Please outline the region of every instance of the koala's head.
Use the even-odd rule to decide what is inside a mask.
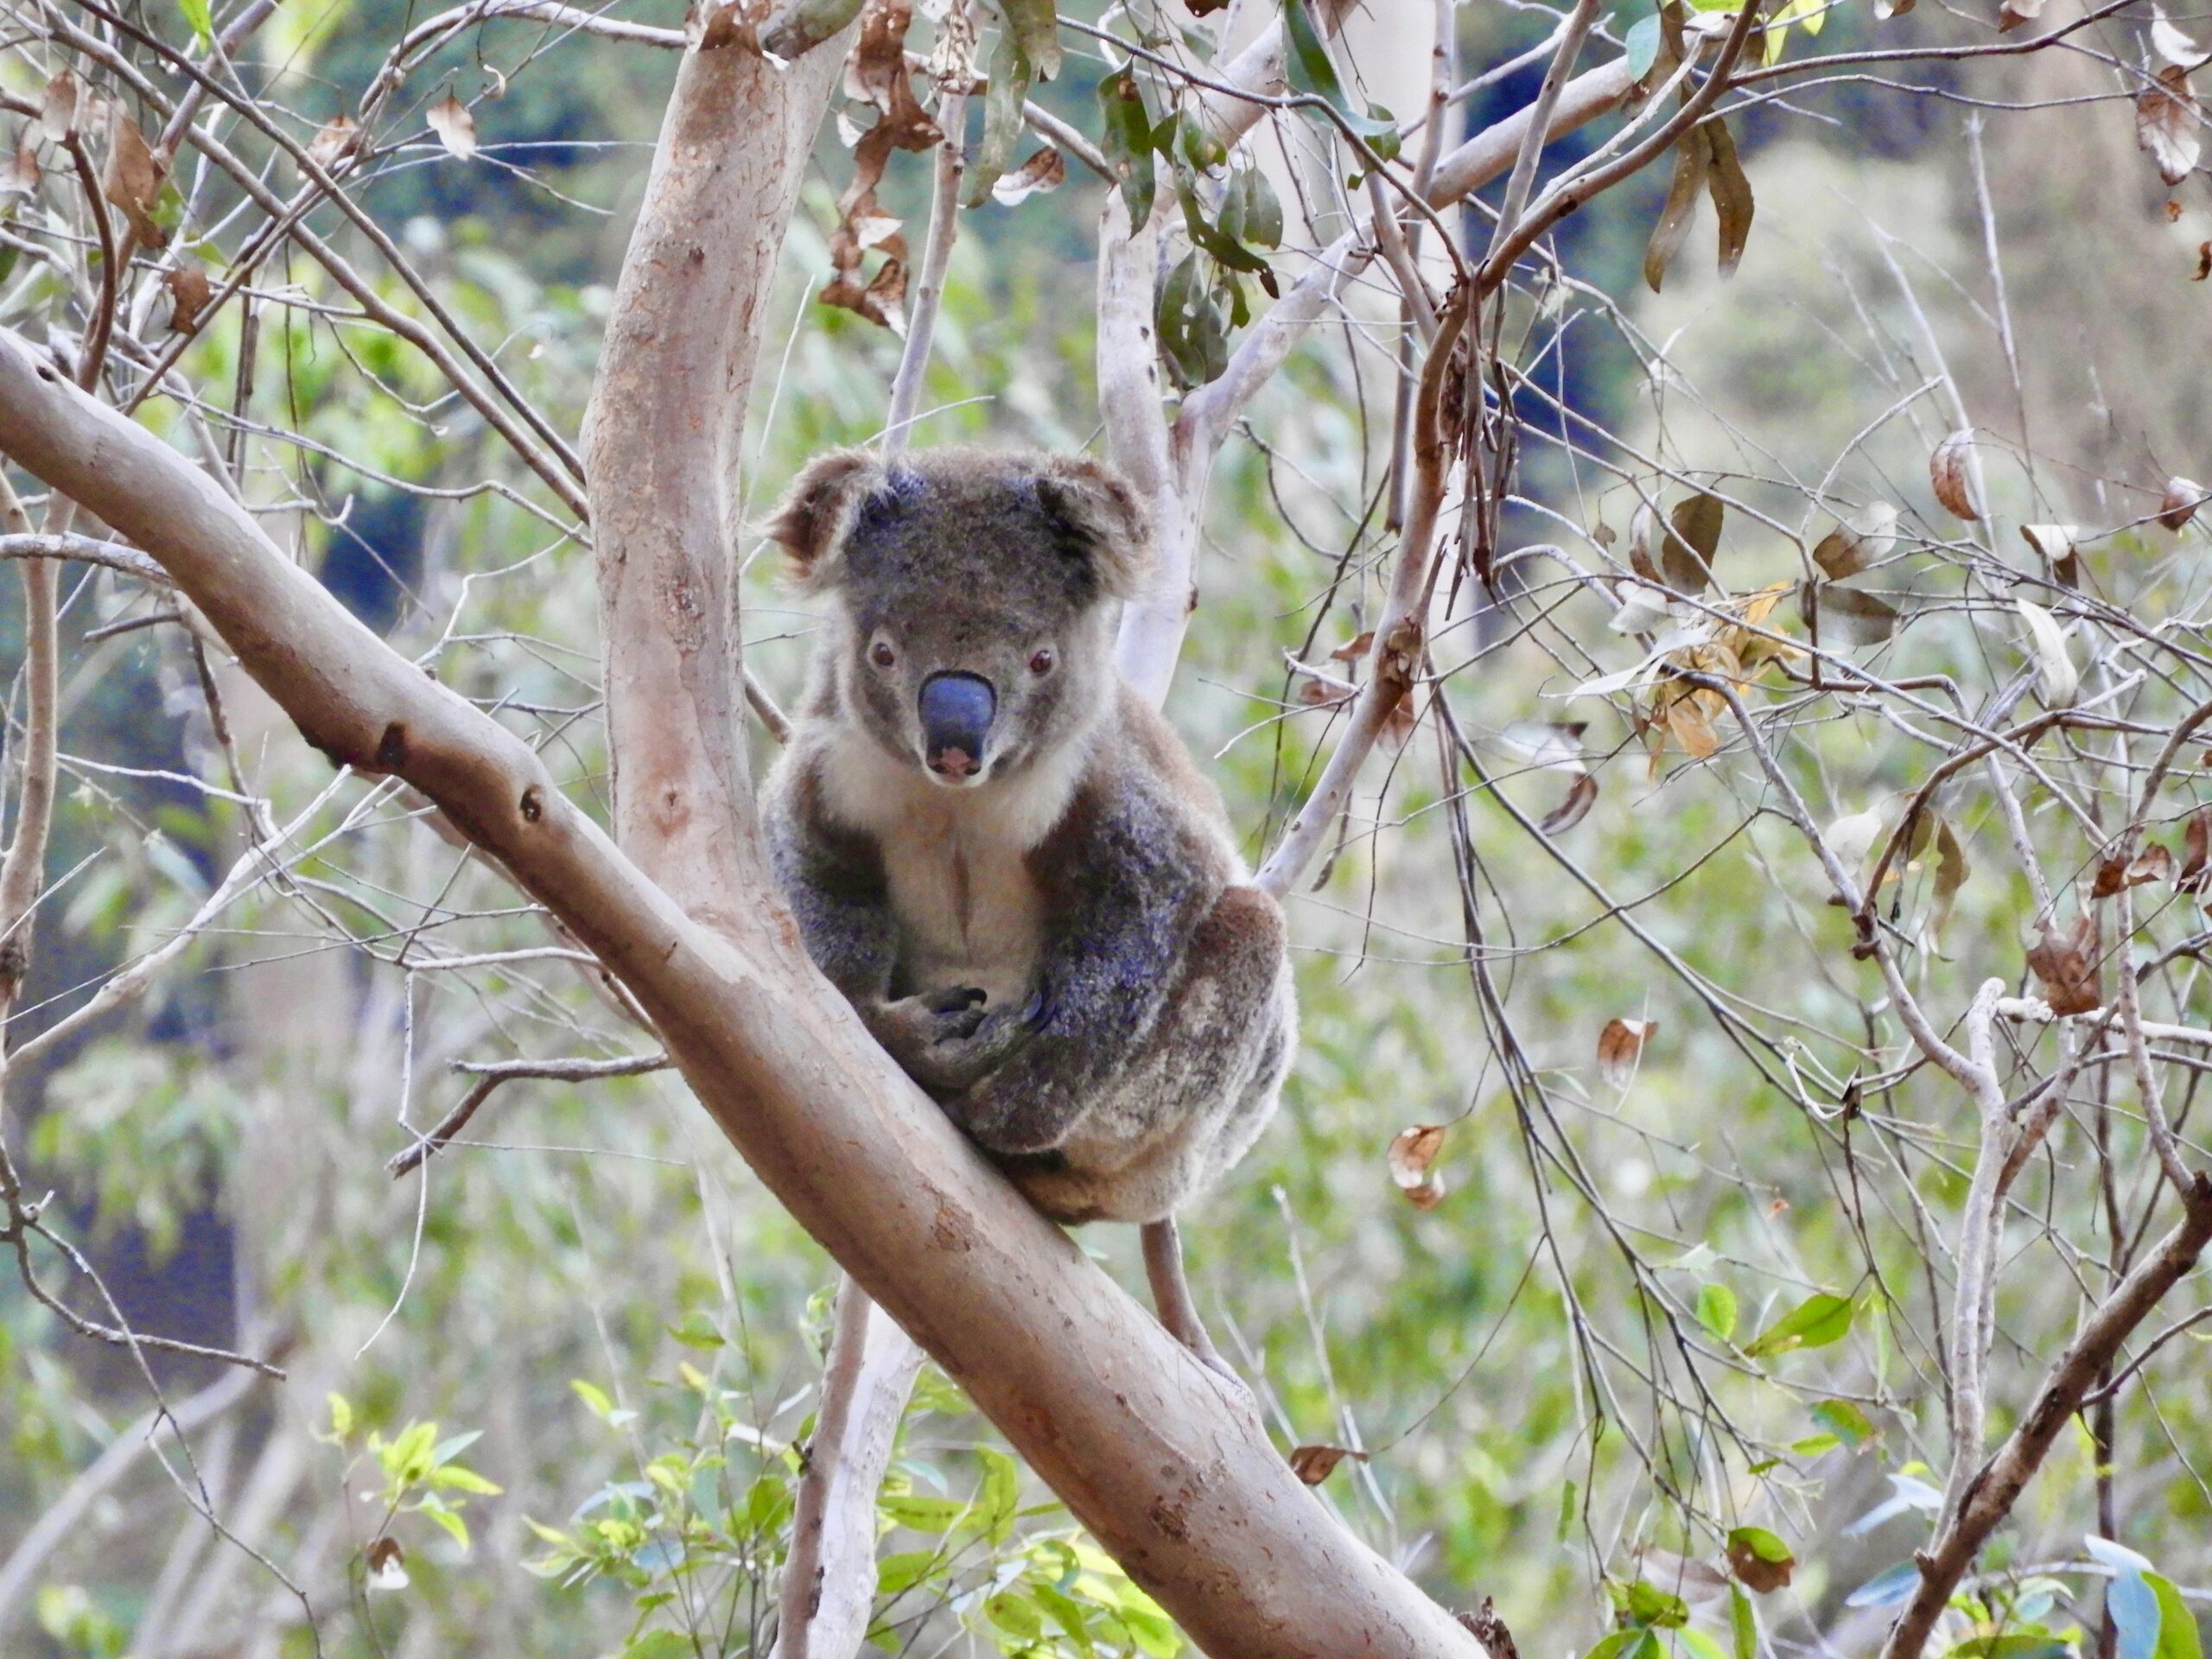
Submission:
[[[1020,774],[1087,728],[1116,694],[1111,639],[1117,601],[1137,592],[1150,565],[1149,528],[1129,486],[1108,469],[1082,457],[948,448],[887,457],[856,448],[823,455],[807,467],[766,531],[788,550],[806,588],[835,601],[823,652],[839,707],[888,750],[950,788]]]

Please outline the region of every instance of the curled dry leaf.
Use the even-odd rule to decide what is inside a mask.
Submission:
[[[16,143],[0,156],[0,200],[13,195],[29,196],[35,195],[41,178],[36,151],[37,124],[26,120],[19,133]]]
[[[77,130],[82,102],[80,84],[72,72],[65,70],[50,79],[43,92],[37,122],[39,135],[50,143],[63,144]]]
[[[1971,871],[1961,842],[1948,819],[1938,819],[1934,835],[1937,861],[1934,883],[1930,928],[1939,934],[1952,915],[1957,895]]]
[[[2079,689],[2079,673],[2070,660],[2063,630],[2050,612],[2025,599],[2016,599],[2016,607],[2029,626],[2044,700],[2052,708],[2071,705]]]
[[[1347,1457],[1362,1463],[1368,1460],[1368,1452],[1333,1445],[1317,1444],[1300,1446],[1290,1453],[1288,1462],[1293,1471],[1301,1482],[1310,1486],[1320,1484]]]
[[[2026,952],[2026,963],[2042,987],[2044,996],[2054,1014],[2063,1016],[2092,1012],[2102,1005],[2099,974],[2099,923],[2095,912],[2085,909],[2070,927],[2062,931],[2048,922],[2044,925],[2037,944]]]
[[[1547,836],[1557,836],[1574,827],[1587,815],[1599,797],[1599,784],[1594,775],[1586,771],[1576,778],[1560,805],[1541,821],[1540,828]]]
[[[2055,580],[2067,588],[2078,588],[2080,571],[2077,526],[2068,524],[2037,524],[2021,526],[2022,537],[2045,562]]]
[[[2162,10],[2153,7],[2150,38],[2153,51],[2167,63],[2188,70],[2192,70],[2212,60],[2212,53],[2196,45],[2194,40],[2165,17]]]
[[[1999,14],[1999,29],[2000,33],[2007,32],[2024,22],[2034,21],[2042,15],[2046,0],[2001,0]]]
[[[2199,807],[2186,822],[2183,836],[2183,860],[2173,880],[2177,891],[2202,894],[2212,883],[2212,807]]]
[[[2189,69],[2170,63],[2157,71],[2136,100],[2136,122],[2139,147],[2152,158],[2162,181],[2169,186],[2178,186],[2195,169],[2200,156],[2202,114],[2190,84]]]
[[[1600,1033],[1596,1052],[1601,1077],[1612,1089],[1625,1089],[1632,1079],[1644,1046],[1659,1025],[1656,1020],[1617,1017],[1610,1020]]]
[[[1647,283],[1655,293],[1662,291],[1666,270],[1686,239],[1694,217],[1698,199],[1704,190],[1711,158],[1711,142],[1707,124],[1700,124],[1683,134],[1676,142],[1675,168],[1668,194],[1647,244],[1643,269]]]
[[[1865,811],[1839,817],[1826,827],[1822,836],[1840,863],[1847,868],[1863,864],[1872,851],[1883,827],[1883,817],[1878,810],[1870,809]]]
[[[119,102],[111,105],[109,150],[102,181],[102,194],[124,215],[140,245],[155,250],[167,245],[169,232],[154,219],[167,171],[167,158],[155,152]]]
[[[1980,519],[1982,513],[1974,485],[1974,444],[1970,429],[1952,432],[1936,446],[1929,462],[1931,483],[1938,502],[1956,518],[1970,522]]]
[[[480,148],[473,112],[450,92],[429,108],[426,119],[447,151],[464,162],[474,158]]]
[[[1705,180],[1719,219],[1719,271],[1724,279],[1735,273],[1746,246],[1755,210],[1754,194],[1724,118],[1715,118],[1706,124],[1708,129],[1709,164]]]
[[[2208,240],[2200,244],[2197,252],[2196,268],[2191,280],[2195,282],[2203,282],[2212,277],[2212,240]]]
[[[1902,618],[1898,608],[1872,594],[1838,586],[1807,583],[1801,591],[1801,608],[1809,619],[1817,606],[1823,639],[1847,645],[1868,645],[1880,643],[1893,635]]]
[[[1361,632],[1350,641],[1332,650],[1330,655],[1331,660],[1347,663],[1364,660],[1370,652],[1375,637],[1371,629]]]
[[[1669,514],[1669,533],[1662,550],[1662,565],[1668,585],[1686,594],[1699,594],[1711,579],[1713,561],[1725,519],[1725,505],[1717,495],[1702,491],[1677,503]]]
[[[200,314],[212,298],[212,285],[205,267],[197,261],[188,259],[164,273],[162,281],[171,298],[172,308],[169,327],[174,333],[187,334],[194,332]]]
[[[357,153],[361,138],[359,124],[350,117],[340,113],[323,125],[306,147],[308,158],[326,171],[335,175]]]
[[[1656,512],[1650,502],[1640,501],[1630,519],[1629,554],[1631,569],[1646,581],[1656,583],[1661,580],[1656,559],[1659,532]]]
[[[1831,580],[1840,580],[1861,572],[1885,557],[1895,545],[1899,513],[1895,505],[1877,499],[1853,520],[1841,522],[1815,547],[1813,560]]]
[[[365,1551],[366,1587],[372,1590],[394,1591],[407,1588],[410,1581],[404,1565],[405,1556],[404,1548],[396,1538],[385,1535],[377,1538]]]
[[[1875,13],[1878,21],[1887,21],[1910,14],[1917,0],[1876,0]]]
[[[2153,842],[2132,860],[2123,861],[2116,855],[2100,862],[2090,893],[2093,899],[2105,899],[2125,889],[2173,878],[2175,867],[2171,852],[2162,844]]]
[[[1432,1168],[1444,1142],[1446,1127],[1435,1125],[1417,1125],[1402,1130],[1392,1139],[1387,1152],[1386,1160],[1393,1182],[1411,1204],[1424,1211],[1434,1208],[1446,1192],[1443,1180]]]
[[[2178,532],[2185,527],[2198,509],[2212,493],[2194,480],[2178,475],[2167,480],[2158,515],[2158,522],[2169,531]]]
[[[846,95],[877,109],[877,119],[854,143],[854,175],[838,201],[840,221],[830,241],[833,277],[820,296],[823,303],[849,309],[903,337],[906,245],[898,220],[882,210],[874,195],[893,150],[925,151],[943,141],[943,130],[924,112],[912,87],[904,46],[912,17],[912,0],[870,0],[861,16],[860,30],[843,73]],[[875,276],[863,284],[860,274],[864,253],[880,248],[886,258]]]
[[[1015,206],[1033,194],[1050,193],[1065,181],[1066,174],[1065,161],[1058,148],[1046,144],[1030,156],[1019,168],[1001,177],[992,188],[992,198],[1001,205]]]

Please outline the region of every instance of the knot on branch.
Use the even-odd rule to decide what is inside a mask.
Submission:
[[[1380,643],[1375,670],[1377,685],[1391,706],[1408,694],[1416,678],[1425,645],[1425,629],[1419,618],[1409,616],[1401,620]]]
[[[19,933],[0,943],[0,1000],[12,1001],[27,976],[30,963],[30,955],[28,940]]]
[[[1493,1599],[1486,1596],[1478,1610],[1458,1615],[1458,1622],[1477,1637],[1493,1659],[1520,1659],[1516,1642],[1509,1628],[1495,1610]]]

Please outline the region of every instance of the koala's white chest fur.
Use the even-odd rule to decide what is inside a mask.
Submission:
[[[993,1007],[1026,999],[1043,936],[1043,905],[1027,859],[1063,813],[1080,766],[1053,765],[1050,774],[957,791],[943,788],[858,734],[834,742],[823,760],[824,804],[837,820],[873,836],[883,858],[890,905],[902,936],[898,994],[970,987],[984,989]]]

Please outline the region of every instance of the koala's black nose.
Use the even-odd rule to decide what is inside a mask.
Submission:
[[[925,761],[932,772],[954,779],[963,779],[981,769],[995,709],[995,695],[989,683],[981,677],[963,672],[938,672],[925,681],[919,694],[919,715],[924,730]]]

